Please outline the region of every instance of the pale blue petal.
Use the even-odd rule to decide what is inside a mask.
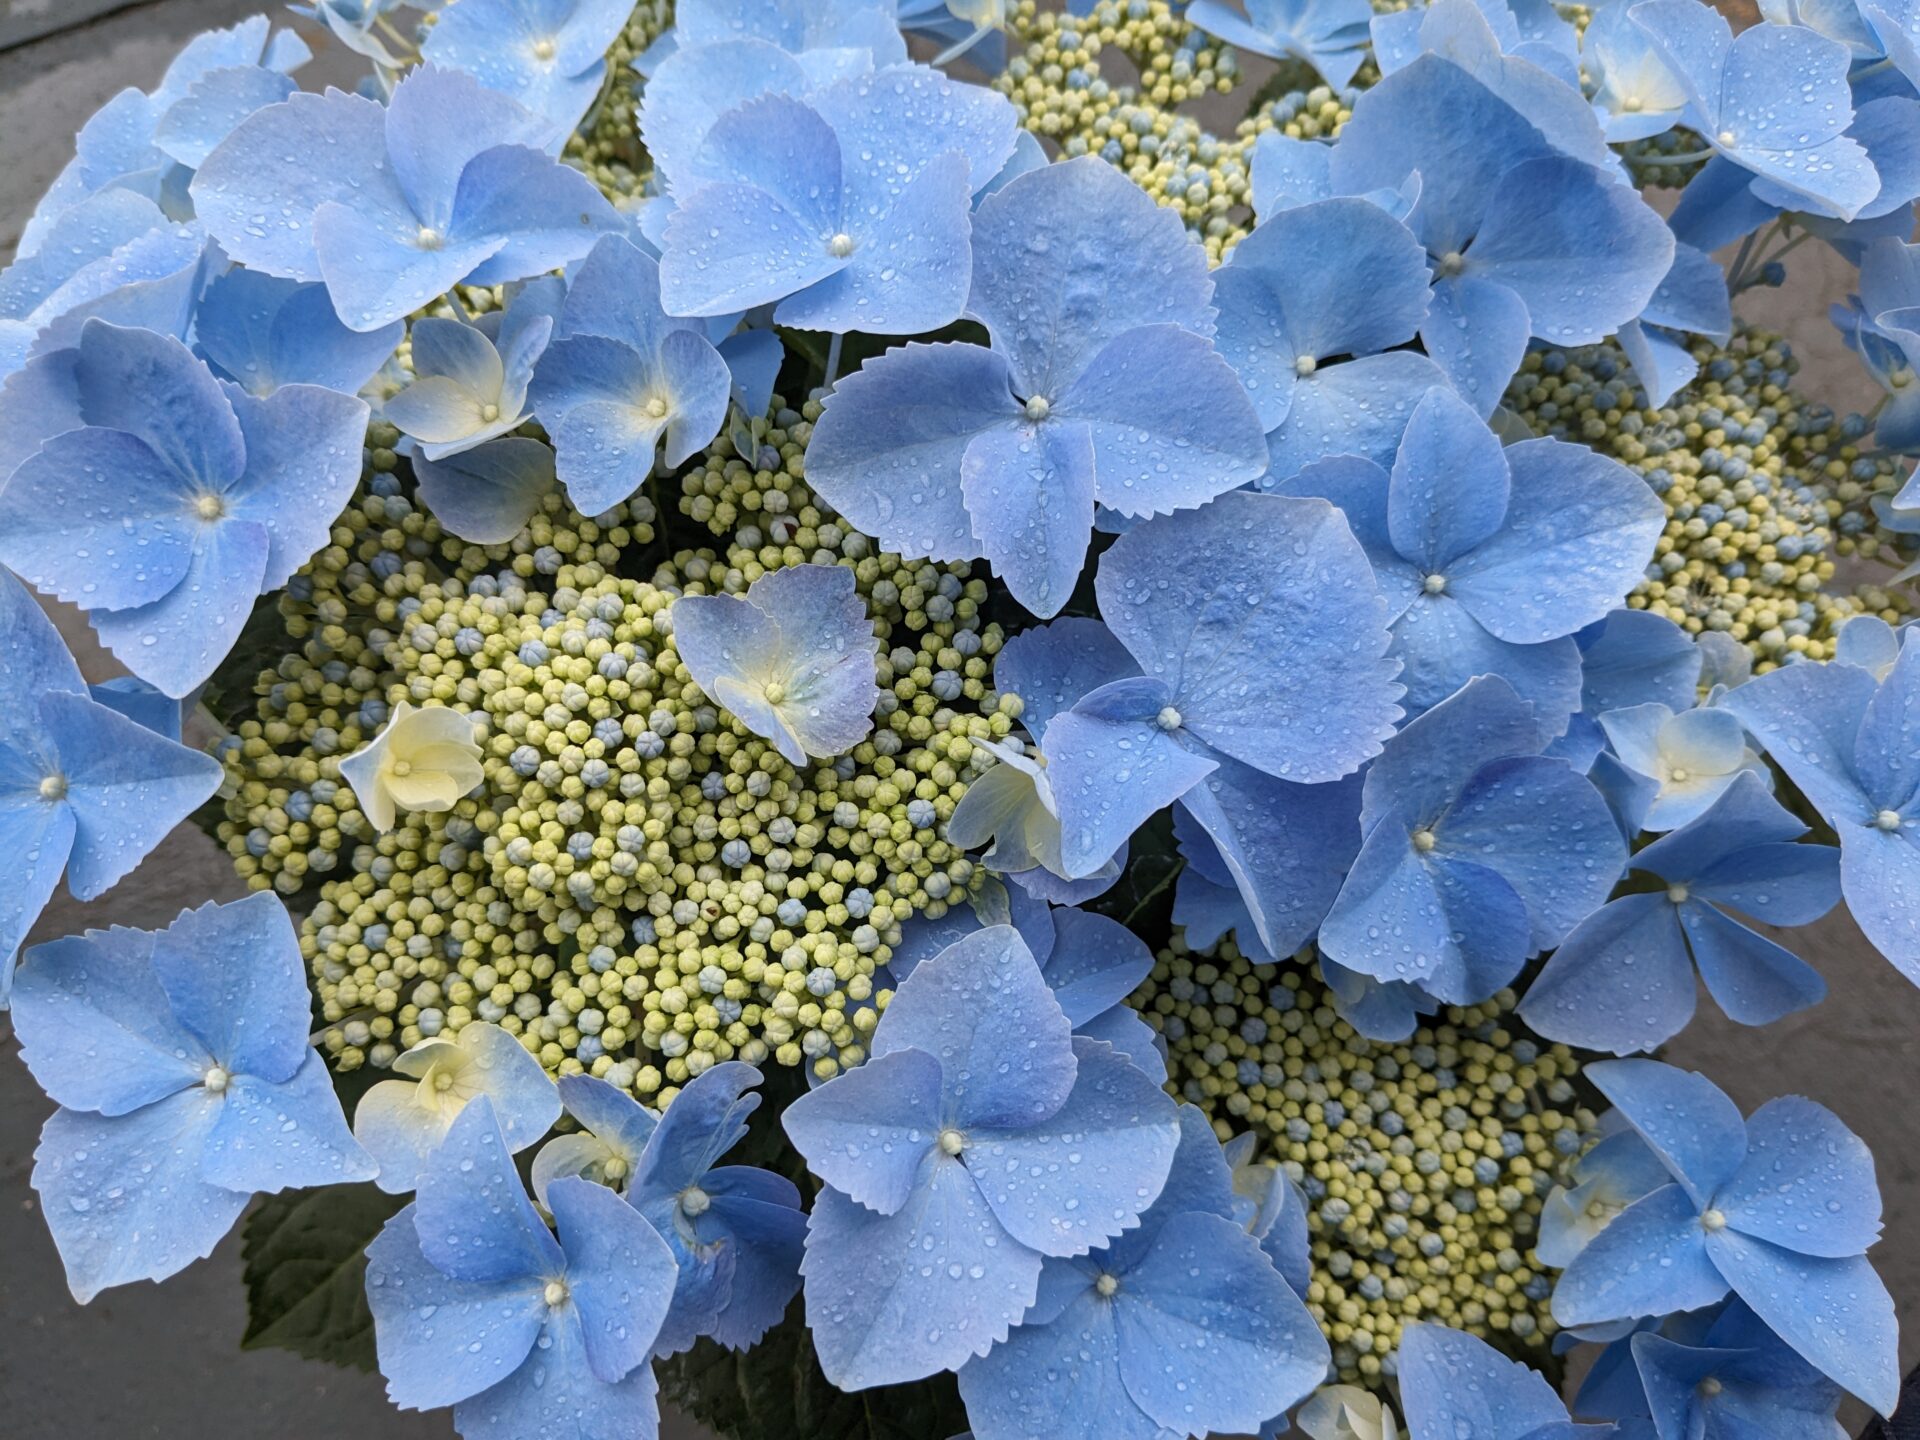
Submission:
[[[313,384],[351,396],[367,384],[393,354],[405,332],[401,322],[365,333],[348,330],[336,316],[324,286],[271,277],[256,271],[236,268],[212,283],[195,314],[195,342],[215,370],[258,396],[288,383]]]
[[[1403,728],[1367,773],[1362,823],[1368,831],[1398,808],[1427,820],[1437,819],[1453,804],[1470,779],[1486,764],[1508,756],[1537,753],[1541,745],[1531,709],[1506,682],[1495,676],[1478,677],[1453,696]]]
[[[1698,375],[1699,367],[1686,340],[1634,321],[1621,326],[1616,338],[1646,393],[1648,404],[1656,407],[1663,406]]]
[[[1260,488],[1273,489],[1316,461],[1335,455],[1361,455],[1383,469],[1391,465],[1413,408],[1430,389],[1449,384],[1446,373],[1427,356],[1402,349],[1319,368],[1294,387],[1286,420],[1268,436],[1268,471]]]
[[[418,1206],[410,1204],[391,1219],[367,1249],[367,1300],[374,1319],[376,1353],[391,1402],[404,1409],[430,1409],[452,1404],[492,1387],[522,1364],[538,1339],[549,1312],[543,1296],[544,1282],[536,1277],[516,1277],[485,1285],[450,1278],[428,1261],[420,1246]]]
[[[486,545],[503,544],[514,538],[538,509],[541,499],[555,482],[554,453],[545,443],[524,436],[497,439],[434,463],[417,456],[412,464],[421,498],[448,532],[472,543]]]
[[[1151,1251],[1124,1274],[1115,1305],[1120,1372],[1127,1391],[1146,1413],[1176,1432],[1251,1431],[1301,1400],[1324,1376],[1330,1359],[1327,1345],[1308,1311],[1242,1226],[1216,1215],[1189,1213],[1170,1217],[1161,1228]]]
[[[712,1328],[713,1338],[730,1349],[744,1349],[756,1343],[783,1315],[801,1285],[800,1270],[807,1224],[798,1194],[789,1183],[767,1172],[743,1167],[728,1167],[714,1173],[708,1192],[712,1203],[702,1223],[724,1232],[736,1260],[728,1302]]]
[[[610,338],[641,354],[653,354],[668,334],[677,330],[695,328],[694,322],[669,318],[661,307],[659,263],[624,235],[605,235],[570,274],[561,321],[554,332],[555,341],[583,334]]]
[[[1102,1042],[1082,1039],[1073,1043],[1078,1070],[1072,1091],[1057,1112],[1037,1123],[1005,1130],[983,1125],[968,1129],[962,1159],[994,1215],[1017,1242],[1048,1256],[1075,1256],[1104,1245],[1135,1224],[1165,1184],[1181,1133],[1174,1105],[1154,1080]]]
[[[1563,1326],[1590,1325],[1701,1308],[1725,1296],[1729,1285],[1707,1253],[1709,1237],[1700,1222],[1699,1210],[1678,1185],[1665,1185],[1631,1204],[1588,1242],[1557,1279],[1552,1301],[1552,1315]],[[1648,1064],[1653,1063],[1619,1061],[1606,1064]]]
[[[328,201],[313,213],[311,225],[317,277],[325,281],[335,312],[346,326],[357,331],[381,329],[422,307],[466,277],[504,245],[504,237],[492,234],[426,246],[420,244],[421,221],[409,210],[393,212],[362,208],[345,201]]]
[[[899,64],[845,77],[817,90],[808,98],[836,133],[844,156],[859,157],[846,173],[846,211],[850,226],[885,214],[902,189],[943,157],[957,152],[973,164],[973,185],[984,185],[1012,155],[1018,126],[1015,111],[1005,98],[980,86],[958,82],[927,65]],[[965,264],[959,279],[965,288]]]
[[[657,1440],[659,1419],[656,1377],[651,1366],[640,1366],[618,1384],[605,1384],[591,1373],[578,1310],[549,1311],[546,1323],[521,1367],[497,1385],[456,1405],[453,1418],[456,1429],[468,1440],[603,1440],[607,1436],[625,1440]]]
[[[861,170],[850,175],[845,231],[855,243],[851,253],[833,272],[780,301],[773,318],[785,326],[842,333],[854,330],[875,334],[907,335],[934,331],[958,319],[967,300],[970,197],[966,157],[954,151],[933,157],[900,191],[866,211],[855,208]],[[862,153],[863,166],[877,164]]]
[[[1079,1026],[1124,1001],[1147,977],[1153,966],[1152,952],[1144,942],[1115,920],[1093,912],[1065,908],[1052,918],[1057,936],[1055,946],[1042,965],[1042,973],[1071,1023]]]
[[[1819,973],[1793,953],[1742,925],[1707,904],[1683,905],[1681,918],[1697,965],[1712,997],[1730,1019],[1745,1025],[1764,1025],[1821,1002],[1828,990]]]
[[[1128,330],[1092,357],[1068,387],[1049,396],[1056,418],[1077,420],[1090,427],[1095,455],[1094,490],[1100,503],[1131,519],[1199,506],[1226,491],[1259,478],[1268,462],[1262,424],[1229,364],[1204,337],[1167,323]]]
[[[395,89],[385,110],[384,123],[390,166],[410,206],[423,222],[448,231],[460,206],[456,197],[466,170],[480,155],[499,146],[543,147],[554,132],[552,124],[465,72],[426,64],[413,69]]]
[[[576,1177],[564,1177],[552,1184],[549,1203],[566,1257],[568,1291],[579,1321],[588,1367],[595,1378],[610,1386],[646,1364],[674,1294],[677,1266],[668,1245],[639,1212],[606,1188]]]
[[[1216,768],[1214,760],[1187,747],[1157,723],[1169,697],[1161,682],[1138,678],[1112,682],[1053,720],[1042,739],[1049,765],[1047,776],[1060,822],[1062,872],[1077,879],[1097,870],[1154,813],[1177,800]]]
[[[87,688],[77,665],[49,616],[29,590],[11,574],[0,569],[0,652],[8,655],[10,683],[7,694],[0,695],[0,714],[10,730],[16,723],[31,726],[37,695],[50,689],[79,693]],[[1062,622],[1081,626],[1091,622]]]
[[[1470,407],[1450,390],[1436,389],[1421,400],[1410,417],[1391,471],[1387,516],[1392,545],[1399,555],[1429,576],[1439,574],[1451,585],[1454,563],[1494,536],[1507,518],[1512,490],[1507,454],[1496,436]]]
[[[516,1279],[545,1280],[559,1274],[563,1252],[527,1198],[490,1099],[482,1094],[462,1110],[420,1174],[414,1211],[423,1255],[443,1274],[466,1283],[493,1285]]]
[[[1839,1259],[1804,1256],[1729,1229],[1707,1236],[1707,1251],[1741,1297],[1763,1322],[1812,1365],[1885,1415],[1894,1411],[1900,1388],[1896,1322],[1891,1297],[1869,1263],[1862,1256]]]
[[[1829,665],[1783,667],[1733,689],[1721,703],[1739,718],[1811,803],[1845,836],[1871,821],[1877,808],[1868,800],[1853,769],[1857,733],[1878,688],[1872,674],[1855,666]]]
[[[264,107],[284,101],[299,88],[289,76],[248,64],[209,71],[161,117],[154,134],[154,145],[180,164],[194,170],[248,117]]]
[[[1850,913],[1876,949],[1912,980],[1920,974],[1920,847],[1911,821],[1891,835],[1870,825],[1842,832],[1841,882]]]
[[[1161,1052],[1157,1034],[1134,1009],[1123,1003],[1114,1006],[1075,1028],[1075,1036],[1106,1043],[1156,1084],[1164,1086],[1168,1078],[1165,1057]]]
[[[1556,946],[1577,922],[1604,903],[1627,860],[1627,849],[1598,791],[1562,761],[1544,757],[1511,757],[1490,763],[1473,777],[1443,821],[1434,827],[1442,851],[1467,856],[1499,873],[1525,901],[1532,925],[1532,951]]]
[[[1216,342],[1253,399],[1263,428],[1272,431],[1286,417],[1302,358],[1315,362],[1342,355],[1364,357],[1411,341],[1427,314],[1430,280],[1427,256],[1406,227],[1369,201],[1342,198],[1304,205],[1268,218],[1236,246],[1230,262],[1216,273],[1220,316]]]
[[[91,900],[109,888],[150,853],[173,827],[185,819],[218,788],[222,770],[213,757],[167,740],[84,696],[53,693],[40,697],[41,732],[51,736],[68,783],[67,805],[76,822],[67,882],[77,899]]]
[[[373,1178],[379,1166],[355,1141],[347,1125],[327,1063],[316,1050],[303,1046],[305,1060],[285,1082],[272,1082],[237,1073],[224,1091],[219,1117],[205,1141],[201,1167],[203,1178],[224,1188],[244,1192],[277,1192],[287,1189],[365,1181]]]
[[[556,1078],[555,1083],[565,1111],[596,1137],[627,1152],[630,1160],[638,1157],[659,1123],[660,1117],[634,1098],[631,1093],[588,1075],[564,1075]]]
[[[63,1109],[48,1118],[36,1150],[32,1183],[66,1270],[69,1289],[84,1304],[104,1289],[138,1280],[167,1278],[211,1252],[249,1203],[246,1194],[206,1183],[199,1175],[200,1152],[219,1113],[220,1101],[197,1086],[115,1119]]]
[[[329,201],[355,204],[395,219],[411,213],[407,201],[386,163],[385,111],[380,105],[357,96],[331,91],[323,95],[295,94],[285,102],[256,112],[234,130],[197,170],[191,188],[196,215],[232,260],[265,274],[306,281],[323,279],[313,240],[313,217]],[[326,163],[301,163],[319,154]]]
[[[815,1174],[862,1205],[884,1214],[893,1214],[906,1204],[919,1177],[920,1162],[932,1150],[942,1121],[940,1065],[934,1057],[914,1048],[884,1053],[794,1100],[782,1114],[782,1125]]]
[[[176,586],[156,601],[126,609],[91,611],[90,619],[103,644],[135,674],[174,698],[184,697],[204,684],[235,644],[257,598],[263,592],[271,551],[270,532],[258,524],[236,518],[216,524],[198,525],[187,570]]]
[[[887,352],[840,381],[827,401],[808,448],[808,480],[834,508],[888,549],[944,561],[975,557],[979,552],[961,490],[962,460],[972,439],[988,431],[1012,426],[1022,413],[1012,394],[1006,362],[996,353],[975,345],[915,343]]]
[[[265,574],[255,593],[279,588],[318,550],[330,541],[332,521],[345,507],[360,476],[369,407],[359,399],[309,384],[286,384],[263,399],[236,392],[228,393],[247,446],[246,470],[223,496],[233,520],[254,522],[266,530],[270,543]]]
[[[1430,311],[1420,333],[1427,351],[1454,387],[1483,416],[1490,415],[1501,400],[1508,384],[1519,369],[1533,327],[1524,301],[1507,285],[1472,272],[1439,281],[1434,287]]]
[[[1087,1263],[1050,1262],[1046,1273],[1062,1292],[1061,1302],[1042,1323],[1031,1313],[1001,1344],[959,1369],[959,1384],[975,1440],[1023,1440],[1039,1434],[1065,1440],[1166,1440],[1169,1432],[1139,1408],[1122,1382],[1118,1352],[1117,1307],[1095,1292]]]
[[[1630,187],[1615,183],[1599,170],[1575,160],[1557,157],[1520,163],[1503,176],[1468,253],[1466,274],[1503,286],[1518,297],[1526,309],[1532,336],[1560,345],[1593,343],[1642,313],[1673,262],[1674,240],[1664,221]]]
[[[698,1183],[710,1167],[747,1134],[747,1119],[759,1105],[762,1097],[748,1092],[761,1081],[760,1072],[744,1062],[730,1061],[713,1065],[685,1085],[656,1126],[631,1183],[634,1190],[659,1188],[676,1193]]]
[[[1392,664],[1386,660],[1385,607],[1360,547],[1335,509],[1326,502],[1237,492],[1202,509],[1160,519],[1123,535],[1102,559],[1096,586],[1104,619],[1147,672],[1166,683],[1185,724],[1208,743],[1279,778],[1308,782],[1337,779],[1377,752],[1400,714]],[[1328,714],[1329,695],[1341,697],[1337,713]]]
[[[1566,1407],[1545,1377],[1533,1367],[1502,1355],[1480,1338],[1434,1323],[1412,1323],[1404,1329],[1398,1363],[1403,1407],[1409,1431],[1416,1440],[1440,1440],[1444,1437],[1530,1437],[1557,1440],[1568,1418]]]
[[[1649,611],[1622,608],[1611,611],[1594,629],[1579,636],[1582,650],[1582,709],[1589,717],[1631,705],[1662,702],[1672,709],[1686,708],[1695,701],[1703,656],[1686,632],[1673,622]]]
[[[664,436],[663,457],[668,466],[678,466],[709,444],[720,431],[731,403],[733,378],[723,357],[707,339],[691,331],[677,331],[667,336],[659,349],[658,370],[661,385],[668,399],[670,419]]]
[[[974,436],[965,449],[960,468],[960,488],[978,546],[1015,599],[1041,619],[1053,616],[1069,601],[1079,578],[1093,530],[1096,463],[1093,434],[1085,424],[1063,419],[1037,425],[990,429]]]
[[[1651,1051],[1685,1027],[1695,1010],[1695,977],[1674,904],[1663,894],[1626,896],[1596,910],[1569,933],[1528,991],[1519,1013],[1531,1028],[1548,1039],[1620,1055]]]
[[[959,1366],[1002,1339],[1033,1302],[1043,1257],[1014,1241],[998,1223],[962,1162],[930,1153],[908,1203],[892,1216],[880,1216],[829,1188],[817,1195],[810,1219],[803,1268],[807,1317],[820,1363],[829,1380],[845,1391],[908,1381]]]
[[[1334,197],[1330,169],[1332,146],[1324,142],[1296,139],[1276,130],[1267,130],[1258,136],[1251,152],[1249,166],[1249,192],[1251,207],[1263,221],[1293,208]]]
[[[1546,734],[1559,733],[1580,704],[1580,655],[1570,635],[1538,645],[1518,645],[1493,637],[1461,603],[1445,592],[1438,595],[1421,594],[1395,623],[1392,655],[1403,663],[1399,678],[1406,688],[1405,704],[1409,712],[1420,713],[1444,700],[1477,676],[1497,676],[1536,708],[1538,729]]]
[[[280,898],[270,893],[256,893],[228,904],[211,903],[181,913],[171,925],[153,935],[150,965],[175,1014],[225,1070],[276,1083],[291,1080],[312,1053],[307,1041],[311,1018],[306,972],[294,926]]]
[[[747,38],[686,49],[666,58],[647,77],[641,114],[641,138],[670,192],[680,199],[695,185],[719,177],[701,161],[702,146],[717,120],[757,97],[773,94],[802,95],[810,88],[804,71],[795,58],[764,40]]]
[[[907,1048],[920,1049],[939,1060],[943,1072],[941,1121],[960,1126],[983,1125],[1007,1128],[1036,1123],[1057,1111],[1073,1087],[1075,1070],[1069,1023],[1017,931],[1009,926],[992,926],[970,935],[919,967],[897,990],[871,1042],[874,1057]]]
[[[722,339],[717,348],[729,370],[732,398],[749,416],[758,417],[768,413],[777,376],[785,357],[784,347],[777,334],[766,330],[750,330]]]
[[[1748,1153],[1738,1172],[1714,1195],[1714,1203],[1734,1230],[1806,1255],[1840,1257],[1864,1253],[1881,1234],[1881,1205],[1873,1158],[1864,1143],[1828,1109],[1800,1096],[1784,1096],[1768,1102],[1748,1117]]]
[[[601,234],[624,231],[626,223],[583,173],[524,143],[500,144],[477,155],[461,172],[448,231],[452,244],[486,243],[490,250],[466,278],[473,284],[488,286],[529,278],[577,262],[590,252]]]
[[[214,1062],[195,1035],[178,1022],[148,963],[152,938],[147,932],[116,928],[53,941],[33,947],[15,979],[11,1014],[22,1057],[39,1086],[57,1103],[69,1109],[98,1112],[109,1117],[123,1115],[197,1084]]]
[[[1581,446],[1547,439],[1520,442],[1506,451],[1513,473],[1512,503],[1501,532],[1452,564],[1447,574],[1448,590],[1496,637],[1518,643],[1537,643],[1557,638],[1603,618],[1625,592],[1637,584],[1665,523],[1665,510],[1644,481],[1621,464]]]
[[[1709,253],[1752,234],[1777,216],[1779,209],[1754,195],[1752,173],[1717,154],[1702,165],[1682,191],[1668,222],[1678,242]]]
[[[1862,718],[1855,743],[1854,771],[1868,795],[1885,807],[1905,811],[1920,791],[1920,734],[1920,646],[1909,634],[1895,662],[1888,670]]]
[[[1024,707],[1020,721],[1032,735],[1044,735],[1053,718],[1108,682],[1136,674],[1138,668],[1119,641],[1096,619],[1066,616],[1047,625],[1032,627],[1008,639],[995,659],[994,684],[1002,694],[1019,695]]]
[[[1277,779],[1221,756],[1221,768],[1183,796],[1181,804],[1212,838],[1254,924],[1258,941],[1271,955],[1290,955],[1310,938],[1328,912],[1359,849],[1361,834],[1358,820],[1361,786],[1358,778],[1307,785]]]
[[[1109,344],[1136,327],[1163,323],[1207,335],[1214,321],[1205,251],[1189,237],[1177,216],[1159,207],[1121,172],[1095,156],[1052,164],[1011,182],[981,203],[973,222],[973,282],[967,312],[986,326],[1022,394],[1046,396],[1055,402]]]
[[[1632,1127],[1646,1140],[1700,1208],[1706,1206],[1715,1192],[1737,1172],[1747,1150],[1744,1123],[1732,1101],[1704,1076],[1651,1060],[1615,1060],[1589,1066],[1588,1075]]]

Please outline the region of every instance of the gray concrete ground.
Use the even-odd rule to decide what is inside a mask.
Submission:
[[[452,1434],[446,1414],[402,1415],[386,1406],[378,1380],[273,1351],[239,1352],[245,1314],[237,1239],[162,1288],[140,1284],[109,1292],[84,1309],[72,1303],[28,1184],[33,1144],[49,1106],[11,1054],[0,1056],[0,1389],[1,1432],[15,1440],[178,1440],[203,1434],[295,1440],[423,1440]],[[1671,1060],[1709,1072],[1748,1110],[1777,1093],[1802,1092],[1830,1105],[1869,1142],[1877,1158],[1888,1228],[1873,1256],[1901,1308],[1905,1368],[1920,1360],[1920,1137],[1913,1097],[1920,1064],[1920,994],[1872,951],[1843,914],[1795,935],[1794,947],[1824,973],[1834,993],[1819,1008],[1760,1032],[1732,1026],[1705,1004],[1695,1024],[1668,1051]],[[108,16],[0,54],[0,257],[9,254],[35,199],[70,155],[72,133],[97,106],[125,84],[152,85],[185,37],[258,11],[261,0],[166,0],[119,9]],[[35,939],[105,924],[162,925],[184,906],[243,893],[220,852],[196,832],[183,828],[109,895],[85,906],[62,894],[44,915]],[[1811,245],[1794,255],[1792,285],[1745,302],[1747,316],[1787,332],[1805,362],[1802,389],[1841,408],[1871,402],[1871,389],[1825,320],[1825,304],[1844,293],[1849,272],[1828,253]],[[116,672],[71,611],[60,620],[90,679]],[[305,81],[350,80],[355,67],[319,42],[321,56]],[[60,7],[64,0],[0,0],[0,21]],[[700,1429],[669,1417],[666,1440],[700,1440]],[[0,1050],[13,1048],[0,1018]]]

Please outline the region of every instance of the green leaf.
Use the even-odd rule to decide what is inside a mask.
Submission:
[[[699,1341],[691,1351],[656,1365],[663,1398],[729,1440],[944,1440],[968,1428],[953,1375],[944,1374],[919,1382],[849,1394],[834,1388],[819,1369],[800,1300],[796,1298],[786,1317],[753,1349],[735,1354],[709,1340]]]
[[[365,1247],[405,1201],[364,1182],[269,1195],[249,1214],[244,1227],[244,1276],[248,1291],[248,1321],[242,1348],[285,1348],[311,1359],[371,1371],[375,1366],[372,1317],[365,1298]]]

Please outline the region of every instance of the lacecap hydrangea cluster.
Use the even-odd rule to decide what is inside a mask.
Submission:
[[[335,1246],[323,1297],[291,1270],[253,1275],[254,1331],[283,1334],[275,1304],[325,1316],[309,1348],[378,1365],[398,1406],[445,1409],[472,1440],[654,1434],[661,1391],[729,1437],[873,1434],[1529,1440],[1586,1426],[1630,1440],[1835,1438],[1845,1395],[1891,1414],[1900,1392],[1893,1302],[1866,1257],[1882,1227],[1873,1157],[1835,1113],[1795,1095],[1743,1114],[1712,1081],[1657,1058],[1704,1003],[1753,1028],[1817,1006],[1831,982],[1784,943],[1843,903],[1873,948],[1920,982],[1920,643],[1911,633],[1920,451],[1920,18],[1891,3],[1775,8],[1742,32],[1699,0],[1381,5],[1362,0],[316,0],[191,40],[152,90],[127,89],[84,126],[0,285],[0,849],[0,982],[27,1067],[53,1100],[31,1181],[76,1297],[180,1271],[243,1222],[254,1267]],[[26,943],[56,887],[99,897],[192,816],[254,892],[174,921]],[[1858,272],[1831,319],[1885,398],[1843,417],[1801,391],[1790,346],[1741,312],[1812,245]],[[38,597],[75,606],[128,675],[88,685]],[[365,61],[357,90],[300,88],[316,44]],[[1577,1391],[1562,1387],[1575,1346],[1599,1347]]]

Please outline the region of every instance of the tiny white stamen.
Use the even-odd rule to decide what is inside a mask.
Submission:
[[[656,419],[663,418],[667,415],[669,407],[667,401],[662,397],[656,395],[647,400],[644,407],[647,414],[651,417]]]
[[[781,682],[771,681],[764,686],[763,695],[769,704],[778,705],[784,701],[786,697],[785,687]]]
[[[689,1217],[697,1217],[705,1213],[710,1207],[710,1198],[706,1192],[697,1186],[692,1186],[681,1193],[678,1200],[680,1211]]]
[[[1438,595],[1444,593],[1448,584],[1447,578],[1443,574],[1434,573],[1425,577],[1423,588],[1428,595]]]
[[[1025,413],[1029,419],[1036,422],[1045,420],[1050,413],[1050,402],[1043,396],[1034,396],[1025,401]]]
[[[1690,897],[1690,890],[1685,884],[1675,883],[1668,887],[1667,896],[1671,903],[1678,905],[1687,901]]]
[[[1319,366],[1317,360],[1312,355],[1302,355],[1296,358],[1294,365],[1297,376],[1304,377],[1314,374]]]
[[[487,423],[493,423],[499,419],[499,406],[490,403],[483,406],[481,412],[482,420]]]
[[[1709,1376],[1704,1378],[1698,1383],[1697,1391],[1704,1398],[1710,1399],[1718,1396],[1723,1390],[1723,1384],[1715,1377]]]
[[[215,1065],[206,1072],[203,1078],[204,1087],[213,1094],[222,1094],[228,1087],[231,1077],[228,1071],[221,1066]]]
[[[1162,731],[1171,732],[1180,729],[1183,724],[1183,717],[1180,711],[1169,704],[1158,712],[1155,723]]]
[[[847,258],[854,252],[855,242],[852,237],[842,231],[832,236],[828,242],[828,252],[836,258]]]
[[[434,227],[422,225],[418,230],[416,236],[416,246],[423,250],[437,250],[441,248],[444,242],[444,237],[441,231]]]
[[[1717,1209],[1710,1208],[1701,1215],[1701,1221],[1703,1228],[1710,1232],[1718,1232],[1725,1229],[1728,1223],[1725,1214]]]
[[[1096,1280],[1095,1287],[1096,1293],[1103,1298],[1110,1298],[1117,1292],[1119,1285],[1117,1277],[1109,1273],[1101,1273]]]
[[[1436,268],[1440,278],[1452,278],[1462,273],[1465,265],[1464,255],[1457,251],[1450,251],[1441,257]]]
[[[1899,812],[1890,809],[1879,811],[1873,822],[1874,826],[1881,831],[1891,833],[1901,828],[1903,822]]]
[[[1631,95],[1624,98],[1622,102],[1622,109],[1628,113],[1639,113],[1643,107],[1643,99],[1637,95]]]
[[[226,513],[226,507],[223,499],[220,495],[209,492],[198,496],[194,503],[195,512],[202,520],[213,521],[222,518]]]
[[[939,1145],[943,1153],[950,1157],[958,1157],[965,1147],[965,1136],[956,1129],[949,1128],[941,1131],[938,1138]]]
[[[626,1178],[630,1170],[629,1162],[622,1156],[611,1156],[602,1165],[602,1173],[607,1182],[616,1183]]]
[[[1730,130],[1724,130],[1718,133],[1718,141],[1721,145],[1730,146],[1736,144],[1736,137],[1734,132]]]
[[[570,1296],[569,1289],[563,1280],[554,1280],[547,1283],[543,1293],[544,1302],[550,1308],[557,1308],[566,1303]]]
[[[555,42],[551,38],[543,37],[535,42],[532,47],[532,53],[537,60],[544,62],[552,60],[556,52]]]
[[[412,766],[411,762],[403,759],[397,759],[392,762],[391,772],[394,776],[403,778],[411,774]]]
[[[1689,772],[1683,768],[1674,768],[1670,773],[1670,780],[1677,783],[1685,782],[1689,777]]]
[[[1412,832],[1411,838],[1414,848],[1421,853],[1426,853],[1432,851],[1436,844],[1436,838],[1431,830],[1423,828]]]
[[[42,800],[49,802],[59,802],[66,798],[68,791],[68,782],[63,774],[54,773],[43,777],[39,783],[38,792]]]
[[[444,1070],[435,1074],[433,1078],[434,1087],[437,1091],[445,1092],[451,1089],[454,1083],[453,1076]]]

